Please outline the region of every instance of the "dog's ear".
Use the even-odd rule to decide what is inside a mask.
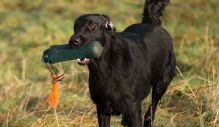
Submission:
[[[106,29],[112,31],[110,30],[114,30],[114,27],[112,22],[110,21],[106,21],[105,26]]]
[[[105,15],[101,15],[104,17],[105,21],[105,28],[110,31],[115,30],[113,23],[111,22],[109,17]]]

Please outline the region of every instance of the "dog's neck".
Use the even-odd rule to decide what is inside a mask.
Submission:
[[[111,74],[107,74],[104,72],[108,72],[113,73],[116,71],[117,67],[120,68],[122,65],[123,67],[124,62],[122,61],[124,57],[124,55],[127,57],[125,58],[129,58],[128,54],[123,54],[124,53],[122,47],[123,47],[121,41],[122,43],[122,39],[120,35],[116,33],[113,36],[113,37],[109,35],[109,34],[104,37],[104,49],[102,54],[100,58],[93,60],[88,66],[90,73],[92,73],[94,74],[98,72],[103,72],[100,74],[96,74],[99,75],[108,77]],[[109,71],[104,71],[107,70]]]

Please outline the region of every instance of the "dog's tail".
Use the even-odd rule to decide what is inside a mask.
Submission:
[[[152,24],[156,26],[160,26],[162,23],[161,18],[163,14],[163,10],[164,11],[166,6],[169,4],[170,0],[145,0],[144,10],[142,18],[142,23],[147,23]]]

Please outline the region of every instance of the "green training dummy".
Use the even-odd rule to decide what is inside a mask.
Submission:
[[[77,58],[81,59],[82,58],[96,58],[100,57],[101,54],[103,49],[102,45],[97,41],[93,41],[88,43],[87,44],[80,48],[75,48],[75,49],[70,48],[68,44],[60,45],[54,45],[52,46],[48,49],[44,51],[42,59],[43,62],[46,63],[54,64],[60,62],[77,59]]]

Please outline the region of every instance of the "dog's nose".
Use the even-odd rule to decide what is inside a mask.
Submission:
[[[72,36],[69,41],[69,45],[71,48],[75,48],[79,47],[80,43],[81,43],[81,39],[78,37]]]
[[[80,41],[79,37],[78,39],[77,37],[74,41],[74,45],[75,43],[77,45]]]

